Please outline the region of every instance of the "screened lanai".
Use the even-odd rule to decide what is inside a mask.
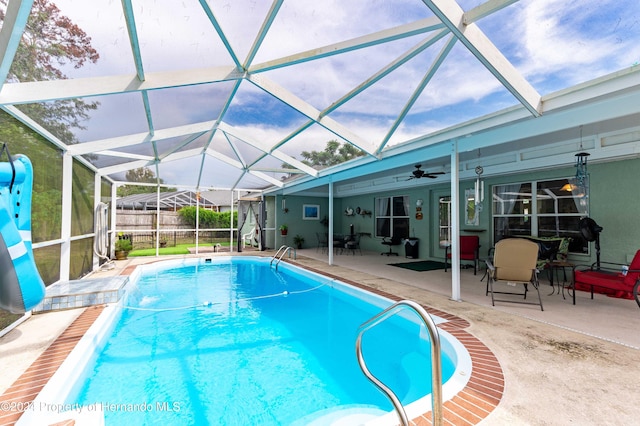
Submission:
[[[190,191],[174,191],[170,192],[163,192],[158,194],[152,193],[148,193],[136,194],[118,198],[116,204],[116,209],[141,210],[156,210],[156,209],[177,211],[182,208],[188,206],[194,206],[198,203],[201,208],[220,211],[223,208],[229,209],[231,205],[231,193],[226,193],[222,194],[227,199],[223,201],[220,197],[214,199],[207,194],[203,194]]]
[[[331,227],[342,226],[333,211],[352,196],[441,185],[449,186],[453,212],[462,209],[460,183],[476,179],[476,166],[483,165],[483,179],[560,168],[570,177],[577,152],[588,151],[590,164],[636,159],[640,150],[640,47],[639,5],[634,0],[565,2],[557,0],[424,0],[324,2],[288,1],[186,1],[179,4],[145,1],[4,1],[0,35],[2,136],[13,154],[28,154],[34,163],[34,252],[49,282],[79,277],[93,267],[94,209],[100,201],[115,207],[118,188],[132,183],[130,172],[144,168],[152,173],[154,183],[161,187],[198,192],[219,190],[258,194],[271,201],[270,222],[264,225],[274,233],[283,219],[280,198],[290,196],[325,198]],[[321,169],[303,162],[303,152],[321,151],[331,139],[358,148],[364,156],[343,164]],[[434,179],[407,180],[417,163],[428,172],[445,172]],[[454,234],[462,227],[453,220]],[[111,239],[118,232],[111,224]]]

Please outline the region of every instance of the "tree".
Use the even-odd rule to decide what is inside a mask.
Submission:
[[[302,151],[301,156],[305,159],[301,162],[313,167],[326,167],[336,165],[344,162],[364,155],[366,153],[350,144],[342,144],[335,140],[330,140],[323,151]]]
[[[133,169],[126,172],[125,179],[128,182],[137,183],[149,183],[160,184],[164,183],[163,179],[157,179],[153,171],[145,167],[140,167],[142,168]],[[127,186],[122,186],[117,189],[117,196],[121,197],[138,194],[154,192],[156,191],[148,186],[126,185]],[[161,187],[160,192],[173,192],[177,190],[174,188],[169,188]]]
[[[7,78],[7,82],[21,82],[66,79],[66,75],[59,68],[70,63],[75,68],[80,68],[88,61],[94,63],[99,59],[99,54],[91,45],[91,38],[67,17],[62,15],[56,5],[47,0],[34,0],[31,12]],[[89,117],[88,112],[97,108],[100,103],[94,102],[89,103],[81,99],[68,99],[44,103],[22,105],[18,108],[64,142],[69,144],[78,142],[70,128],[84,129],[81,123]],[[8,0],[0,0],[0,22],[4,22]]]
[[[156,177],[154,173],[149,169],[145,167],[134,169],[127,171],[125,176],[127,181],[133,182],[156,183]],[[160,179],[160,183],[162,183],[162,179]]]

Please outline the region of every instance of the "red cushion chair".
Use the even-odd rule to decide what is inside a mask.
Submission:
[[[478,236],[460,236],[460,260],[473,261],[474,265],[474,274],[476,276],[479,262],[479,251],[480,245]],[[445,273],[447,270],[448,262],[451,257],[451,253],[449,252],[450,246],[446,246],[445,249]]]
[[[588,269],[578,266],[574,267],[574,279],[573,288],[579,290],[590,291],[592,300],[595,292],[620,298],[635,299],[640,308],[640,298],[639,294],[640,282],[640,250],[638,250],[629,266],[628,271],[625,276],[622,272],[622,264],[606,262],[601,262],[599,270],[596,264],[592,264]],[[575,304],[575,290],[573,296],[573,304]]]

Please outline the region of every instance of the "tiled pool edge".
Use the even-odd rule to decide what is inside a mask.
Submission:
[[[476,425],[490,415],[501,401],[504,390],[504,377],[502,369],[497,359],[491,350],[478,339],[465,330],[470,324],[465,320],[456,316],[428,306],[422,305],[429,313],[448,320],[437,326],[448,332],[458,339],[467,349],[470,353],[473,367],[471,376],[466,387],[453,398],[443,404],[443,415],[445,422],[457,425]],[[400,301],[402,298],[392,294],[309,266],[296,263],[297,266],[322,275],[330,277],[348,284],[382,296],[394,301]],[[432,413],[428,412],[411,420],[411,424],[418,426],[432,425]]]
[[[0,409],[0,426],[14,425],[37,396],[94,322],[103,311],[104,306],[92,306],[85,309],[65,330],[27,369],[0,397],[0,404],[5,405],[10,409]]]

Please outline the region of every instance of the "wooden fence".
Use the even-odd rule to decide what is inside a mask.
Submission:
[[[116,214],[116,227],[118,233],[122,232],[123,236],[131,240],[135,249],[155,247],[156,243],[157,213],[152,211],[118,210]],[[174,246],[178,244],[195,244],[195,230],[188,225],[183,223],[178,213],[169,211],[160,211],[160,245]],[[229,241],[230,230],[200,230],[198,237],[199,244],[213,244],[223,241]]]

